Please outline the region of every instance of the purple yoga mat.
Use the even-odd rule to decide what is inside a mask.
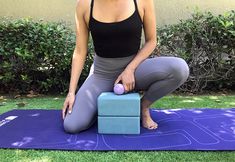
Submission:
[[[182,109],[174,109],[162,110],[150,108],[150,113],[154,120],[158,122],[159,128],[155,130],[151,130],[141,127],[141,135],[118,135],[98,134],[97,126],[97,122],[87,130],[83,131],[78,134],[68,134],[63,131],[63,128],[61,116],[61,110],[43,110],[39,109],[29,110],[24,110],[16,109],[0,115],[0,148],[36,149],[67,150],[235,150],[235,108],[214,109],[204,108]]]

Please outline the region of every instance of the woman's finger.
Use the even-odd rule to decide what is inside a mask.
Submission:
[[[131,91],[132,86],[130,82],[128,85],[128,92]]]
[[[129,91],[132,91],[133,89],[133,82],[130,82],[129,85]]]
[[[62,117],[64,120],[65,116],[65,115],[67,107],[67,103],[65,101],[62,111]]]
[[[133,82],[132,86],[132,90],[136,89],[135,88],[135,82]]]
[[[128,92],[131,91],[132,86],[130,82]]]
[[[71,114],[72,112],[72,104],[70,102],[69,107],[68,113]]]
[[[125,93],[127,93],[128,89],[128,88],[127,84],[124,84]]]
[[[65,114],[65,109],[62,109],[62,117],[64,120]]]
[[[135,87],[135,81],[131,82],[131,91],[133,91]]]
[[[115,86],[120,80],[121,78],[119,75],[118,77],[114,83]]]

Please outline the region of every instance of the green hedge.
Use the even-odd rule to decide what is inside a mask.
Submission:
[[[0,65],[1,69],[0,82],[1,91],[6,92],[13,91],[17,91],[21,93],[27,93],[30,89],[41,93],[52,92],[58,93],[59,92],[66,92],[68,88],[70,77],[71,60],[75,45],[75,40],[76,38],[74,32],[63,22],[44,22],[41,20],[34,20],[31,18],[25,18],[17,20],[11,20],[5,17],[0,23],[0,58],[1,60]],[[91,63],[89,60],[84,68],[84,72],[81,76],[79,84],[81,84],[85,79]],[[89,44],[89,49],[92,50],[92,46]]]
[[[186,91],[194,93],[203,92],[203,90],[209,90],[211,91],[225,89],[229,90],[231,89],[235,90],[235,11],[233,10],[216,16],[209,12],[203,12],[197,11],[192,14],[192,18],[185,20],[181,20],[179,24],[169,25],[158,29],[158,39],[161,55],[174,56],[178,56],[184,58],[189,65],[190,69],[190,76],[187,82],[179,88],[183,91]]]

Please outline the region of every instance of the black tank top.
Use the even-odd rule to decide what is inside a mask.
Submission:
[[[91,32],[92,37],[94,46],[95,53],[99,56],[102,57],[110,58],[125,57],[133,55],[137,53],[140,47],[142,28],[143,24],[138,11],[136,0],[134,0],[135,8],[135,10],[133,14],[129,17],[128,18],[118,22],[101,22],[92,17],[92,12],[93,8],[94,0],[92,0],[91,3],[90,8],[91,6],[90,12],[89,29]]]

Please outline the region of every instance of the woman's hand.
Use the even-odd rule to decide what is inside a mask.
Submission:
[[[118,77],[115,82],[114,85],[114,86],[118,83],[120,82],[118,81],[122,81],[123,87],[124,85],[125,93],[129,92],[127,91],[132,91],[134,89],[135,85],[135,83],[134,70],[130,69],[125,69]]]
[[[68,94],[64,102],[63,108],[62,111],[62,118],[64,119],[66,114],[69,113],[70,115],[72,111],[72,107],[74,103],[75,98],[75,94],[73,93],[68,93]]]

